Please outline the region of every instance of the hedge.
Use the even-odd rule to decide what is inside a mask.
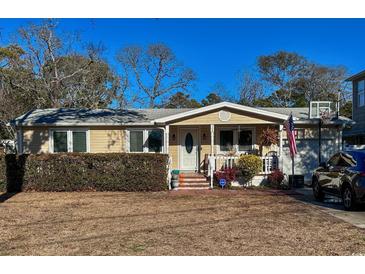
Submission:
[[[5,192],[6,190],[6,167],[5,158],[5,154],[2,153],[2,151],[0,151],[0,192]]]
[[[164,154],[120,153],[94,154],[88,153],[67,153],[63,154],[23,155],[18,156],[12,155],[5,155],[6,171],[0,166],[1,178],[6,172],[6,187],[8,192],[25,191],[159,191],[167,189],[167,172],[168,156]]]

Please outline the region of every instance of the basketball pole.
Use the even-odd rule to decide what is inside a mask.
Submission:
[[[318,130],[318,146],[319,144],[318,151],[318,161],[320,165],[321,163],[321,119],[319,119]]]

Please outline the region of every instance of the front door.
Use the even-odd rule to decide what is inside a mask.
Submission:
[[[189,170],[193,171],[197,170],[198,156],[197,154],[198,150],[198,133],[197,129],[181,129],[180,134],[180,169],[185,170]]]

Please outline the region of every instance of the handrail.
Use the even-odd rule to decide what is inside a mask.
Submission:
[[[213,155],[209,154],[208,157],[208,175],[210,176],[210,180],[211,188],[213,188],[213,180],[214,172],[222,168],[224,169],[227,168],[232,168],[235,166],[235,162],[239,159],[240,156],[236,155],[232,156],[228,155]],[[259,156],[261,159],[263,163],[263,168],[259,175],[266,175],[270,173],[275,169],[279,169],[279,158],[276,156]]]

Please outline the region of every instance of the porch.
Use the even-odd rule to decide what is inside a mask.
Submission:
[[[283,125],[263,124],[212,124],[210,125],[168,125],[165,127],[166,141],[165,147],[167,152],[170,156],[170,171],[177,170],[184,175],[185,183],[188,179],[186,186],[189,189],[194,185],[206,188],[206,186],[213,189],[214,172],[227,168],[231,168],[235,167],[240,156],[246,154],[254,154],[261,158],[262,162],[262,171],[256,175],[263,179],[275,169],[280,167],[283,144]],[[259,140],[263,130],[269,127],[277,130],[278,139],[277,144],[269,147],[260,146]]]

